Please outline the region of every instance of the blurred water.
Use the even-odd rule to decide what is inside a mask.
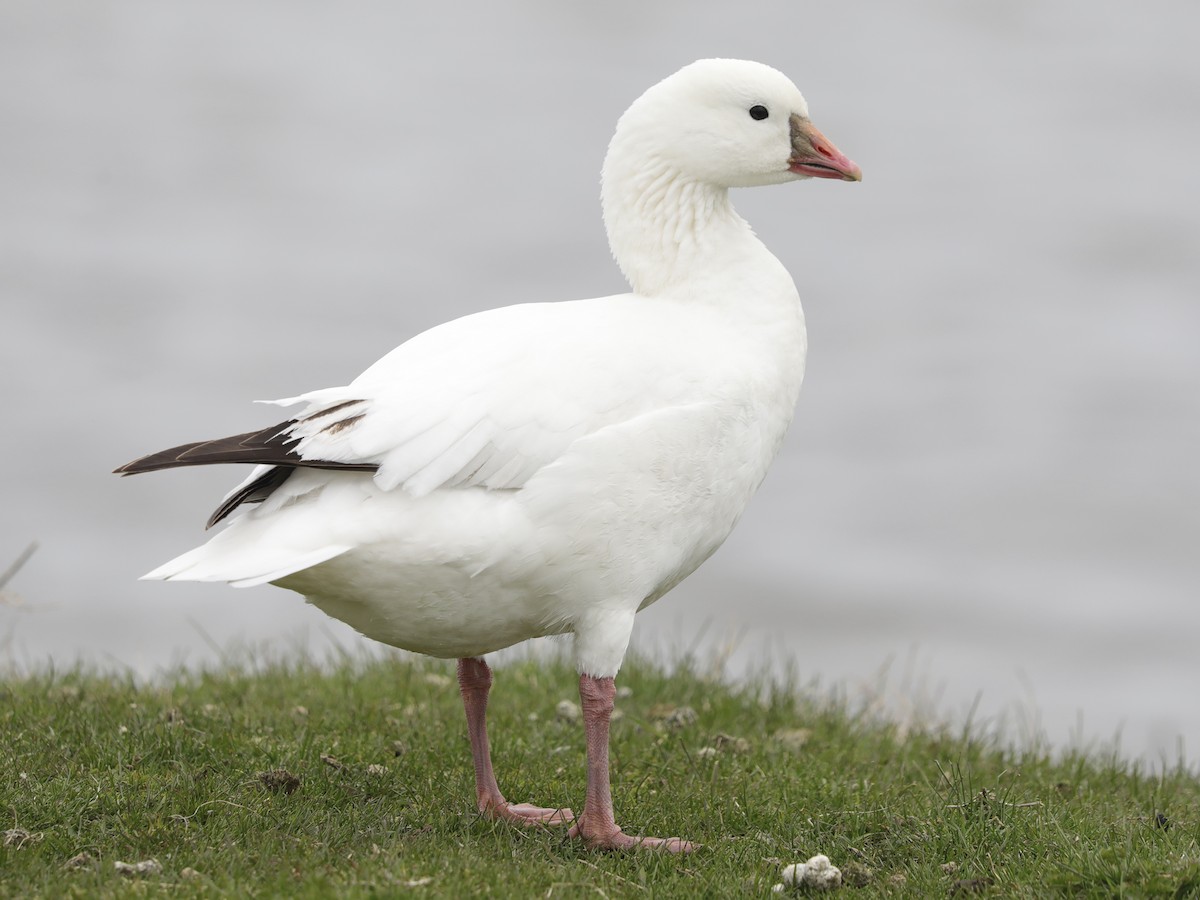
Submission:
[[[892,703],[920,694],[944,712],[1016,717],[1061,743],[1122,733],[1128,751],[1173,758],[1181,735],[1193,759],[1200,747],[1198,582],[1200,403],[1200,177],[1195,166],[1200,80],[1193,44],[1200,8],[1185,0],[1132,7],[1112,0],[881,4],[674,3],[408,5],[224,0],[182,7],[141,0],[15,1],[0,6],[0,357],[3,397],[0,566],[36,537],[42,548],[8,588],[25,602],[0,606],[0,650],[13,663],[65,665],[79,657],[145,672],[206,660],[239,641],[293,645],[355,638],[280,589],[134,583],[132,578],[201,539],[200,522],[237,473],[195,471],[122,481],[106,474],[115,464],[173,443],[258,427],[271,415],[247,402],[344,382],[405,337],[454,315],[514,302],[599,295],[623,289],[598,222],[597,173],[615,118],[644,87],[695,57],[722,55],[760,59],[787,71],[808,95],[816,123],[866,170],[863,186],[817,183],[740,194],[737,205],[797,278],[810,322],[810,370],[795,425],[778,463],[735,537],[695,578],[642,616],[642,641],[686,643],[707,623],[710,641],[745,630],[734,666],[791,659],[803,677],[868,686],[890,658]]]

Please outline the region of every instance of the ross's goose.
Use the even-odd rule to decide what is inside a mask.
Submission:
[[[178,447],[131,462],[116,471],[130,474],[177,466],[241,462],[258,465],[216,510],[209,525],[239,513],[221,533],[144,578],[281,585],[377,641],[437,657],[456,658],[474,760],[478,806],[482,813],[509,821],[574,822],[571,832],[595,849],[652,846],[688,851],[687,841],[627,836],[615,825],[609,788],[608,735],[618,673],[638,611],[661,597],[714,552],[734,527],[780,446],[802,383],[806,346],[804,319],[793,280],[730,204],[729,188],[786,183],[812,177],[859,181],[862,171],[812,125],[802,93],[779,71],[751,61],[701,59],[650,88],[622,115],[604,161],[601,204],[611,249],[633,292],[605,298],[504,307],[454,320],[408,340],[347,385],[274,402],[302,407],[292,418],[258,432]],[[484,717],[492,676],[483,655],[531,638],[572,632],[585,727],[588,783],[582,812],[509,803],[496,785]]]

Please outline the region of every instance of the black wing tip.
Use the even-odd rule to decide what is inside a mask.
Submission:
[[[176,467],[229,463],[295,464],[301,460],[288,445],[295,443],[295,439],[284,435],[294,419],[269,428],[218,439],[192,442],[140,457],[113,470],[113,474],[125,476]]]
[[[291,434],[291,428],[298,423],[297,418],[289,420],[258,430],[217,439],[192,442],[138,458],[113,470],[113,474],[125,476],[175,467],[234,463],[373,471],[377,469],[377,464],[361,463],[341,463],[324,460],[304,460],[294,449],[300,439]],[[364,401],[355,399],[341,403],[308,417],[306,421],[347,410]],[[334,422],[321,430],[335,432],[351,426],[364,416],[360,413]]]
[[[117,474],[123,477],[162,469],[183,464],[180,460],[184,452],[198,445],[193,443],[172,448],[135,459],[113,470],[112,474]]]

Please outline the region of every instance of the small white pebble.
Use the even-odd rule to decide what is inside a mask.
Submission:
[[[556,705],[556,717],[562,721],[573,722],[579,721],[582,715],[579,705],[569,700],[564,699]]]
[[[831,864],[829,858],[823,855],[817,855],[810,858],[807,862],[794,864],[785,867],[782,872],[783,883],[788,886],[807,887],[819,890],[829,890],[842,886],[842,875],[841,870]]]
[[[380,764],[369,764],[366,769],[366,774],[374,776],[380,776],[386,774],[387,771],[386,767]]]
[[[305,707],[301,705],[296,705],[292,711],[295,716],[305,717],[309,715],[309,710]]]
[[[719,751],[715,747],[709,746],[705,746],[696,751],[696,756],[701,759],[707,759],[715,757],[719,755]]]
[[[180,871],[180,877],[185,880],[194,880],[202,877],[198,871],[191,867],[186,867]]]

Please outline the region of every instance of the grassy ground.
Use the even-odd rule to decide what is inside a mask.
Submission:
[[[1200,780],[1183,770],[1154,777],[1113,761],[1004,752],[985,739],[938,732],[909,734],[783,690],[733,689],[634,662],[618,681],[629,690],[613,728],[614,794],[619,820],[631,832],[688,837],[705,845],[693,856],[588,853],[555,829],[519,829],[476,816],[465,729],[450,666],[391,660],[345,664],[331,672],[305,665],[183,676],[168,686],[146,688],[118,679],[71,673],[10,680],[0,688],[0,833],[0,895],[13,897],[190,896],[639,897],[770,896],[781,866],[823,852],[842,868],[850,896],[1200,897]],[[584,761],[581,728],[555,711],[561,699],[574,699],[575,675],[564,666],[525,663],[498,670],[491,711],[494,756],[502,788],[512,800],[581,805]],[[162,870],[123,876],[115,865],[151,860]]]

